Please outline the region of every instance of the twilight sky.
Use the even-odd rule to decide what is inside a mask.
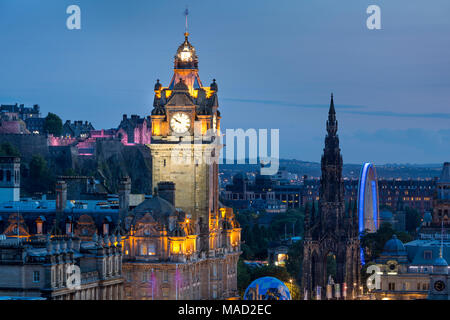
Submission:
[[[66,120],[90,120],[97,129],[117,127],[123,114],[149,115],[152,107],[154,82],[158,77],[165,86],[172,76],[173,57],[178,46],[183,40],[185,6],[189,5],[191,42],[197,49],[201,77],[204,85],[209,85],[214,77],[218,81],[223,128],[280,128],[280,154],[282,158],[293,158],[309,161],[319,161],[322,152],[330,93],[334,92],[344,163],[371,161],[376,164],[393,163],[438,163],[450,160],[450,0],[399,0],[393,1],[371,0],[301,0],[215,1],[195,0],[173,1],[133,0],[0,0],[0,103],[40,104],[43,115],[53,111]],[[69,31],[66,27],[66,7],[74,3],[81,7],[82,30]],[[367,7],[373,4],[380,5],[382,30],[366,29]]]

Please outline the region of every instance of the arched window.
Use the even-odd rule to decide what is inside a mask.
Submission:
[[[145,244],[141,244],[140,247],[140,255],[144,256],[147,255],[147,249]]]

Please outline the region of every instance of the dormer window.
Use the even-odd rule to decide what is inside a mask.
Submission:
[[[72,224],[70,222],[66,222],[66,234],[68,234],[72,233]]]
[[[109,225],[108,223],[104,223],[103,226],[103,234],[106,235],[109,233]]]
[[[43,232],[43,223],[39,218],[36,223],[36,233],[38,234],[42,234]]]

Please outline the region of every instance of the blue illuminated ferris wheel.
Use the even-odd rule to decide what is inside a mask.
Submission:
[[[359,181],[358,192],[358,209],[359,231],[360,236],[366,230],[369,232],[377,232],[379,225],[379,212],[378,189],[377,177],[375,169],[372,163],[365,163],[362,168]],[[363,249],[361,247],[361,263],[365,264]]]

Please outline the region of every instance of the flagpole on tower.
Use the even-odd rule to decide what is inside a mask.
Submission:
[[[185,36],[187,37],[189,35],[188,28],[188,20],[189,10],[187,6],[186,7],[186,8],[184,12],[185,18]]]

